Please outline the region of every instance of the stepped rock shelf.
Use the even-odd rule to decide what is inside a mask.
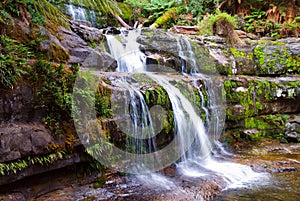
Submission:
[[[256,170],[269,172],[276,171],[299,171],[299,148],[298,144],[291,144],[300,142],[300,40],[296,38],[289,38],[276,41],[266,40],[250,40],[246,39],[244,47],[229,47],[218,37],[204,37],[202,42],[195,40],[191,43],[196,64],[200,66],[197,70],[212,76],[222,84],[225,97],[225,111],[226,115],[224,135],[221,140],[234,150],[245,148],[249,149],[263,138],[272,139],[268,145],[276,139],[283,143],[291,143],[282,145],[275,143],[275,148],[268,148],[268,153],[278,149],[291,151],[295,157],[291,160],[284,158],[276,158],[276,165],[270,162],[268,168],[261,167],[265,160],[253,162],[249,159],[242,162],[238,156],[236,160],[249,165],[254,165]],[[13,185],[18,189],[18,181],[22,182],[31,176],[76,164],[85,161],[82,146],[79,141],[73,144],[74,150],[69,153],[62,152],[58,153],[51,149],[51,144],[65,144],[65,139],[56,139],[47,125],[41,123],[47,111],[34,108],[34,87],[25,81],[17,85],[14,90],[5,90],[0,96],[0,167],[4,174],[0,178],[0,185],[6,186]],[[105,44],[95,48],[87,44],[92,41],[100,41],[104,38],[100,30],[75,22],[71,22],[72,31],[61,28],[56,34],[40,30],[50,38],[44,42],[42,47],[52,57],[57,58],[57,62],[65,60],[73,64],[80,64],[85,72],[89,70],[99,76],[104,81],[100,83],[100,95],[101,111],[109,111],[110,95],[120,89],[113,83],[122,77],[129,76],[133,83],[138,83],[140,91],[149,106],[160,104],[166,109],[169,115],[165,123],[165,128],[157,137],[157,146],[162,147],[173,139],[174,126],[171,103],[167,92],[156,83],[144,74],[114,72],[117,67],[117,61],[105,50]],[[191,78],[180,73],[188,74],[193,71],[193,63],[189,60],[189,56],[178,53],[178,40],[169,33],[159,30],[142,29],[141,34],[137,40],[140,49],[145,55],[145,61],[150,70],[166,73],[168,77],[176,80],[176,84],[190,101],[198,107],[200,113],[205,113],[201,106],[208,105],[208,99],[209,95],[206,91],[206,78]],[[182,189],[177,189],[179,193],[183,189],[188,192],[184,198],[196,195],[204,199],[210,199],[226,187],[226,182],[219,176],[197,180],[188,180],[175,173],[173,166],[165,169],[166,175],[174,175]],[[132,199],[140,199],[138,193],[145,185],[131,179],[139,185],[129,187],[134,193],[127,195],[125,188],[119,195],[108,182],[104,191],[94,192],[93,197],[110,192],[112,197],[107,194],[106,200],[112,198],[121,200]],[[125,145],[126,138],[116,127],[113,119],[109,118],[107,113],[100,113],[101,119],[107,125],[108,131],[113,141],[121,147]],[[158,200],[162,199],[176,199],[167,191],[147,190]],[[279,162],[288,162],[291,167],[278,167]],[[34,195],[14,194],[25,199]],[[122,180],[122,176],[114,175],[111,180]],[[150,199],[150,195],[139,193],[145,200]],[[73,132],[70,125],[66,123],[66,131]],[[16,25],[24,28],[18,32],[26,31],[21,22]],[[40,194],[41,198],[48,190],[42,189]],[[93,190],[89,188],[84,190],[86,194]],[[16,170],[9,169],[12,165],[17,166]],[[73,194],[66,190],[65,196]],[[267,145],[263,143],[256,145],[263,147]],[[187,186],[193,186],[192,190],[187,190]],[[205,120],[206,116],[202,114],[201,118]],[[207,190],[198,190],[202,187]],[[128,186],[128,181],[123,183]]]

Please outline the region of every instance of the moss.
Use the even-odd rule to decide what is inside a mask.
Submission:
[[[172,8],[171,8],[167,11],[160,17],[156,19],[156,21],[149,27],[154,28],[159,28],[157,27],[167,28],[171,26],[173,21],[178,18],[179,14],[184,8],[182,7],[174,7]]]
[[[133,10],[129,4],[121,2],[118,2],[118,6],[120,9],[122,13],[122,18],[125,20],[131,20],[133,16],[132,10],[133,12]]]
[[[258,131],[253,134],[250,135],[250,140],[257,140],[263,137],[278,139],[282,139],[283,137],[282,132],[283,134],[285,130],[285,126],[287,122],[290,117],[290,115],[284,114],[277,114],[275,115],[265,115],[248,118],[247,117],[244,121],[245,125],[244,125],[246,129],[255,129]]]
[[[260,40],[256,42],[258,43],[256,44],[263,45],[267,45],[265,46],[270,45],[275,45],[273,46],[279,45],[277,46],[281,45],[285,45],[285,43],[280,41],[276,41],[266,40]]]
[[[291,81],[285,82],[285,85],[290,87],[291,88],[295,88],[300,87],[300,80],[296,81]]]
[[[258,115],[262,111],[264,110],[264,103],[271,102],[275,99],[274,94],[278,86],[276,83],[265,80],[261,81],[262,80],[248,80],[246,84],[241,81],[237,80],[224,80],[224,87],[226,94],[227,103],[230,105],[236,104],[240,104],[242,107],[242,113],[238,115],[235,114],[229,106],[227,109],[227,114],[229,119],[234,120],[244,119],[245,118]]]
[[[152,79],[145,74],[141,73],[135,73],[137,74],[133,74],[133,78],[138,82],[142,84],[149,85],[154,85],[155,83]]]
[[[300,72],[300,58],[298,55],[294,55],[289,52],[289,49],[284,43],[280,42],[270,42],[266,44],[262,43],[254,48],[254,54],[256,58],[258,64],[259,70],[258,74],[299,74]],[[271,47],[268,45],[272,45]]]
[[[50,56],[54,61],[59,62],[65,63],[66,62],[69,60],[70,55],[69,51],[68,51],[61,46],[56,44],[51,43],[50,46],[50,48],[51,56]]]
[[[251,75],[255,74],[254,67],[254,56],[253,52],[246,49],[239,49],[232,47],[229,50],[229,51],[234,58],[235,60],[237,69],[239,69],[239,74],[250,75]],[[229,58],[229,55],[228,56]]]
[[[170,99],[169,98],[167,93],[164,88],[159,86],[152,89],[147,90],[144,94],[146,103],[149,107],[150,109],[152,106],[159,105],[165,108],[166,109],[170,109],[171,107]]]

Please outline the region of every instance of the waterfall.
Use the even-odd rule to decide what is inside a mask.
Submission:
[[[66,12],[72,19],[77,20],[83,20],[90,21],[93,26],[96,26],[97,22],[96,21],[96,14],[94,10],[89,10],[89,11],[85,8],[80,6],[76,6],[72,4],[67,4],[66,7]]]
[[[206,129],[202,121],[192,104],[182,93],[179,89],[174,86],[174,80],[166,75],[155,73],[147,72],[145,65],[145,56],[139,49],[139,44],[135,41],[140,33],[138,30],[132,30],[127,33],[116,36],[107,35],[107,40],[110,53],[118,60],[118,72],[128,72],[143,73],[165,89],[170,99],[174,116],[175,130],[174,147],[176,147],[175,152],[180,153],[174,156],[170,153],[169,157],[176,163],[178,170],[184,175],[190,177],[198,177],[210,174],[216,174],[222,176],[228,184],[235,187],[242,182],[261,176],[253,171],[250,167],[220,160],[215,152],[214,154],[214,146],[219,147],[221,154],[227,153],[217,140],[222,131],[225,116],[222,97],[218,97],[218,94],[222,93],[222,87],[215,79],[199,73],[197,70],[199,64],[195,61],[195,56],[190,43],[186,37],[177,37],[178,53],[182,60],[182,73],[187,76],[195,80],[201,78],[204,82],[210,103],[206,104],[202,101],[202,107],[208,116],[206,120],[208,124]],[[139,89],[130,83],[126,79],[122,79],[126,88],[132,93],[139,94]],[[148,109],[143,109],[139,116],[146,119],[142,121],[152,121],[147,116]],[[159,164],[164,164],[165,158],[156,158]],[[136,101],[136,95],[130,95],[130,101]],[[143,101],[143,97],[140,93],[138,102]],[[200,96],[204,97],[200,89],[198,88]],[[141,108],[148,107],[144,104]],[[208,134],[212,135],[213,139],[210,138]],[[193,84],[198,87],[197,82]],[[142,131],[139,135],[144,135]],[[156,147],[152,143],[152,147]],[[159,150],[155,150],[158,154]]]
[[[118,64],[117,72],[145,72],[145,56],[139,49],[139,45],[136,41],[136,39],[140,33],[139,33],[138,29],[134,31],[123,31],[119,36],[115,37],[116,36],[107,35],[107,38],[110,54],[117,60]]]

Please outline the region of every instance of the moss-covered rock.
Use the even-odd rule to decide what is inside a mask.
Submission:
[[[293,54],[293,51],[290,49],[293,48],[293,44],[288,44],[284,42],[278,41],[259,41],[258,45],[254,49],[254,55],[256,60],[257,66],[257,75],[275,75],[296,74],[300,74],[300,55]]]
[[[288,79],[281,78],[281,79],[268,78],[248,77],[245,76],[241,77],[233,77],[224,81],[224,86],[226,93],[226,98],[228,106],[227,111],[227,118],[230,120],[238,121],[238,120],[263,114],[273,113],[280,113],[295,112],[299,111],[300,107],[297,101],[299,101],[299,96],[297,91],[300,86],[300,81],[297,77]],[[284,105],[288,103],[291,105],[288,108],[286,105]]]
[[[226,45],[222,45],[209,42],[206,46],[210,49],[211,54],[215,60],[218,69],[220,74],[225,75],[248,75],[271,76],[294,75],[298,75],[300,71],[300,52],[298,51],[299,47],[300,39],[283,39],[276,41],[265,40],[251,41],[246,45],[239,47],[227,47]]]

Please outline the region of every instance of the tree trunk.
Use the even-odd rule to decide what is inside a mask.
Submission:
[[[128,28],[133,28],[127,24],[120,16],[116,15],[113,16],[119,21],[119,22],[123,27]]]

